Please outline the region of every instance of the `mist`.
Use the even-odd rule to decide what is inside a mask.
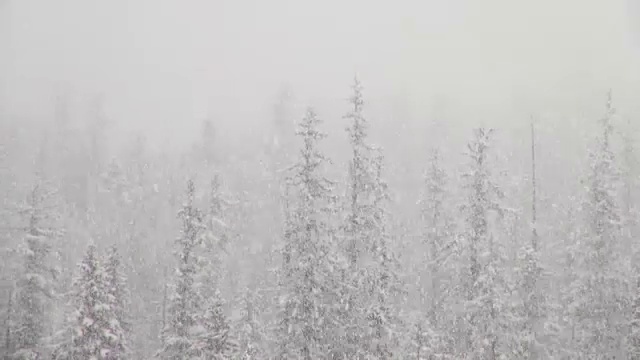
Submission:
[[[559,111],[571,111],[580,104],[590,103],[610,88],[615,89],[617,98],[632,107],[634,90],[638,80],[638,11],[633,1],[541,1],[522,5],[507,1],[401,1],[390,4],[361,1],[184,1],[120,1],[102,2],[66,0],[57,2],[4,0],[2,7],[2,75],[4,112],[13,116],[36,118],[49,113],[54,95],[63,91],[79,98],[102,95],[109,115],[125,128],[152,130],[154,137],[176,137],[184,141],[193,136],[193,124],[206,116],[215,116],[219,121],[244,124],[260,121],[282,84],[289,84],[300,104],[315,103],[343,106],[351,78],[357,73],[367,87],[369,102],[384,103],[395,97],[406,97],[417,122],[426,120],[436,98],[444,98],[461,113],[472,116],[474,122],[489,121],[512,122],[555,104]]]
[[[461,274],[472,264],[474,224],[464,207],[475,200],[467,182],[470,174],[491,173],[500,191],[498,215],[486,215],[486,239],[492,255],[494,240],[508,256],[494,264],[507,278],[496,289],[515,296],[529,279],[518,254],[531,250],[543,269],[536,289],[551,298],[541,316],[557,333],[530,330],[539,343],[525,346],[530,356],[521,355],[509,341],[496,345],[505,359],[581,359],[610,345],[616,347],[615,357],[631,359],[632,323],[607,333],[625,344],[573,337],[574,328],[596,332],[572,311],[572,299],[589,296],[563,291],[580,286],[625,298],[624,316],[631,317],[639,255],[640,161],[636,160],[640,125],[640,2],[633,0],[480,0],[315,1],[301,0],[111,0],[0,0],[0,263],[0,316],[15,329],[14,300],[20,299],[24,246],[25,206],[34,214],[49,207],[36,205],[37,189],[54,188],[56,215],[43,221],[60,232],[53,261],[61,269],[52,298],[47,340],[39,343],[38,353],[49,355],[65,342],[51,343],[54,332],[63,331],[78,262],[89,259],[91,244],[105,254],[110,243],[119,249],[131,297],[131,329],[124,331],[131,351],[123,359],[144,359],[166,348],[167,313],[174,283],[175,239],[183,234],[177,214],[192,195],[188,208],[211,217],[218,194],[227,219],[208,220],[208,233],[215,239],[232,238],[220,259],[207,253],[215,276],[201,296],[219,299],[234,339],[245,352],[249,342],[242,330],[242,301],[256,305],[255,321],[265,336],[254,344],[262,353],[241,359],[275,359],[281,306],[273,298],[297,287],[295,275],[283,280],[285,252],[290,216],[308,204],[296,197],[291,173],[311,140],[298,133],[305,122],[317,124],[307,109],[312,107],[326,136],[318,150],[332,161],[322,168],[332,195],[317,201],[337,206],[328,222],[327,253],[337,252],[335,263],[315,265],[358,272],[344,264],[351,255],[337,239],[388,237],[400,265],[398,280],[407,290],[385,306],[399,311],[395,349],[411,348],[411,318],[424,319],[437,310],[456,315],[423,322],[442,343],[431,344],[431,355],[454,359],[495,359],[485,353],[472,355],[473,334],[492,336],[464,326],[476,305],[461,300],[470,280]],[[386,194],[385,225],[377,236],[348,226],[358,211],[346,200],[358,189],[355,171],[359,146],[369,155],[370,188]],[[583,285],[580,275],[598,267],[588,261],[593,238],[619,244],[607,250],[610,263],[624,264],[593,275],[619,278],[622,289]],[[607,218],[616,228],[590,229],[595,220],[588,204],[601,189],[619,211]],[[298,356],[279,354],[280,358],[318,358],[323,351],[344,360],[347,353],[325,328],[317,349]],[[434,279],[451,287],[442,308],[425,310],[434,301]],[[433,238],[451,240],[443,263],[430,252]],[[501,325],[505,334],[545,327],[522,323]],[[366,139],[360,143],[353,136],[360,115],[367,120]],[[424,203],[437,202],[438,220],[431,223]],[[398,350],[375,359],[421,358]],[[372,271],[369,257],[363,255],[353,266]],[[353,102],[359,87],[361,83],[364,111]],[[294,349],[302,343],[294,329],[288,336]],[[439,182],[447,182],[441,195],[430,193]],[[4,335],[3,354],[9,354],[10,335]],[[430,169],[448,176],[429,180]],[[486,157],[489,170],[471,160]],[[519,307],[508,316],[527,318]],[[491,142],[489,154],[481,153],[484,141]],[[566,342],[565,348],[548,339],[555,337]],[[541,243],[539,248],[529,244],[531,236]],[[225,230],[210,228],[219,220]]]

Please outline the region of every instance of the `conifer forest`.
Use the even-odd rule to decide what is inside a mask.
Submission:
[[[547,0],[518,5],[506,0],[397,1],[329,0],[324,2],[277,0],[156,1],[0,0],[0,360],[523,360],[640,359],[640,49],[640,7],[632,0],[593,1]]]

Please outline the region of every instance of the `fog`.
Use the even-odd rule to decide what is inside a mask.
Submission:
[[[640,357],[640,321],[623,322],[640,313],[639,277],[640,195],[640,101],[640,0],[323,0],[0,0],[0,329],[25,331],[24,296],[33,296],[50,315],[31,321],[47,324],[30,336],[40,343],[24,344],[9,331],[1,333],[0,358],[29,349],[47,356],[67,347],[65,317],[82,307],[67,300],[79,300],[76,264],[113,245],[119,249],[130,292],[130,328],[118,329],[128,345],[122,360],[169,356],[171,306],[186,265],[202,270],[203,286],[192,293],[217,302],[244,359],[350,358],[423,359],[420,350],[442,359],[567,359],[606,356],[623,359]],[[284,264],[290,248],[332,282],[309,296],[321,310],[358,323],[356,334],[371,331],[364,318],[334,307],[348,297],[361,313],[398,309],[397,319],[390,315],[389,353],[370,355],[382,335],[359,342],[336,334],[352,331],[341,322],[293,319],[278,299],[299,295],[299,269]],[[407,290],[389,300],[372,300],[348,287],[368,286],[379,270],[375,252],[352,261],[348,241],[389,241],[389,259],[397,255],[400,271],[388,276]],[[60,268],[47,301],[25,289],[33,269],[35,217],[62,234],[37,235],[51,240],[49,263]],[[200,250],[211,263],[202,269],[173,254],[189,240],[186,228],[192,225],[184,214],[201,210],[211,248]],[[311,105],[328,135],[318,148],[333,162],[319,170],[334,183],[292,172],[311,163],[314,117],[305,111]],[[296,245],[291,236],[313,241],[299,229],[315,225],[321,204],[334,211],[316,241],[327,246],[326,258]],[[482,285],[492,290],[499,316],[478,304]],[[55,216],[47,217],[46,197],[37,191],[55,187]],[[354,134],[361,114],[368,121],[369,137],[358,140]],[[536,319],[529,300],[542,293],[545,303]],[[607,313],[605,329],[584,313]],[[358,108],[356,78],[363,87],[364,112]],[[303,335],[305,325],[321,334],[313,342]],[[496,272],[475,276],[477,261]],[[374,230],[357,227],[359,217],[372,220]],[[424,330],[433,343],[415,345]],[[469,204],[483,209],[481,219],[469,211]],[[282,333],[282,319],[298,324]],[[284,354],[286,347],[300,350],[299,357]],[[244,333],[243,321],[251,323],[252,335]],[[247,355],[252,340],[259,354]],[[211,358],[199,353],[178,358]],[[304,202],[308,191],[317,203]],[[385,159],[378,165],[378,145]]]
[[[476,122],[499,118],[501,122],[517,121],[530,114],[553,110],[573,111],[579,104],[591,103],[609,88],[616,90],[616,98],[632,111],[637,88],[640,41],[637,4],[630,0],[596,1],[550,0],[522,3],[504,0],[466,1],[321,1],[155,1],[65,1],[4,0],[2,6],[1,68],[3,111],[15,117],[43,117],[50,111],[53,95],[61,92],[84,98],[102,94],[110,117],[126,128],[142,129],[162,139],[169,134],[182,140],[192,137],[194,121],[209,116],[244,126],[263,117],[281,85],[288,83],[300,103],[342,104],[354,73],[359,75],[366,87],[369,102],[381,102],[405,96],[417,121],[424,121],[436,99],[443,99]]]

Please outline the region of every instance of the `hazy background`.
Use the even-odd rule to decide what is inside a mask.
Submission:
[[[162,136],[188,126],[189,122],[211,114],[227,121],[243,121],[265,111],[280,85],[288,82],[301,102],[341,101],[347,95],[351,78],[356,71],[365,83],[370,102],[377,98],[407,96],[413,112],[420,116],[435,97],[450,99],[460,110],[487,120],[514,104],[524,112],[538,110],[544,100],[583,101],[611,86],[630,102],[639,85],[640,7],[635,0],[548,0],[530,1],[484,0],[314,1],[262,0],[116,0],[110,1],[72,0],[2,0],[0,11],[2,100],[4,111],[14,116],[38,117],[50,112],[52,92],[67,92],[83,97],[102,92],[110,115],[125,126],[152,130],[153,135]]]
[[[248,146],[273,118],[272,108],[283,85],[291,88],[298,109],[312,103],[331,128],[341,132],[353,75],[357,73],[364,85],[368,112],[374,125],[374,139],[386,147],[391,161],[414,171],[409,174],[395,173],[400,181],[420,182],[415,154],[435,144],[458,154],[474,126],[489,125],[501,129],[502,155],[521,152],[531,115],[539,121],[543,178],[546,165],[551,175],[559,176],[555,169],[573,155],[584,157],[584,140],[593,136],[589,129],[603,112],[606,89],[612,88],[621,123],[636,123],[640,112],[636,99],[640,91],[640,6],[636,0],[542,0],[534,1],[480,0],[317,1],[261,0],[114,0],[110,1],[72,0],[48,1],[27,0],[0,0],[0,115],[11,119],[51,120],[56,97],[64,97],[76,122],[93,116],[95,98],[101,95],[106,116],[120,129],[141,131],[155,144],[184,146],[198,138],[202,119],[211,117],[230,151],[258,148]],[[516,156],[515,166],[523,162]]]

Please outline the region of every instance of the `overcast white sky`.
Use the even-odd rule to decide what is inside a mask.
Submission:
[[[572,103],[614,87],[622,101],[631,102],[640,92],[640,7],[637,0],[326,0],[320,1],[298,0],[0,0],[0,73],[4,111],[14,116],[47,116],[53,92],[65,89],[83,98],[104,92],[110,116],[136,127],[153,125],[158,133],[176,129],[184,122],[211,114],[224,118],[245,119],[263,115],[281,83],[289,82],[302,102],[334,101],[346,97],[354,71],[360,75],[372,100],[405,93],[417,113],[438,94],[463,105],[468,113],[490,117],[496,108],[514,105],[527,113],[559,102]]]

